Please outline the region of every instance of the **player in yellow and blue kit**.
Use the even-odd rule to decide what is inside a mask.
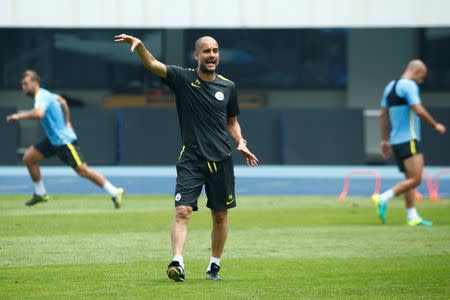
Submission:
[[[386,214],[387,204],[389,200],[398,195],[403,194],[405,198],[407,213],[407,223],[411,226],[431,226],[432,223],[421,218],[418,214],[414,204],[415,193],[415,189],[421,182],[424,163],[424,158],[421,152],[420,139],[421,141],[420,120],[422,119],[432,126],[438,133],[444,134],[446,130],[445,126],[435,121],[427,111],[421,104],[418,84],[423,83],[427,73],[427,68],[423,62],[419,60],[411,60],[405,71],[400,79],[391,81],[385,88],[381,104],[382,108],[380,120],[382,140],[381,145],[381,153],[385,159],[389,158],[393,151],[399,170],[405,174],[406,179],[380,195],[374,195],[372,199],[377,208],[378,215],[384,224],[386,221]]]
[[[29,206],[48,201],[49,197],[42,181],[38,162],[49,157],[56,155],[66,164],[72,167],[77,174],[88,179],[97,185],[103,188],[111,195],[115,208],[119,208],[121,204],[124,192],[122,188],[117,188],[114,186],[99,173],[94,170],[87,165],[77,143],[77,137],[70,123],[70,117],[69,108],[66,101],[60,96],[52,93],[47,90],[40,87],[40,81],[39,76],[34,70],[28,70],[24,72],[22,79],[22,89],[24,93],[34,99],[34,109],[24,112],[14,114],[7,116],[7,121],[15,121],[33,119],[39,119],[47,137],[39,143],[28,148],[23,158],[25,164],[34,183],[35,191],[33,197],[25,204]]]

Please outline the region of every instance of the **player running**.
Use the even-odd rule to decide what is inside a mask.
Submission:
[[[388,201],[398,195],[403,194],[405,199],[407,211],[407,224],[411,226],[431,226],[432,222],[425,220],[418,215],[414,202],[415,194],[415,188],[420,185],[422,178],[422,172],[424,165],[424,157],[421,151],[421,144],[420,119],[422,119],[432,126],[435,130],[442,134],[446,133],[446,128],[443,124],[437,123],[421,104],[418,84],[422,84],[427,74],[427,67],[421,60],[411,60],[408,65],[401,78],[397,80],[393,80],[386,86],[381,103],[382,108],[380,120],[382,141],[381,144],[381,153],[384,159],[388,159],[393,151],[399,170],[405,174],[406,179],[400,182],[390,189],[379,195],[374,195],[372,199],[377,209],[377,212],[382,222],[386,224],[386,212]]]
[[[167,270],[168,277],[176,281],[185,281],[183,254],[187,233],[187,225],[193,211],[198,210],[197,201],[204,184],[207,197],[207,207],[211,209],[213,227],[211,236],[212,240],[212,253],[206,274],[207,280],[219,280],[220,260],[228,233],[227,210],[236,206],[235,189],[235,181],[231,154],[232,148],[229,142],[228,132],[236,144],[237,148],[246,160],[248,165],[256,166],[258,162],[257,158],[249,151],[243,138],[237,118],[239,111],[236,88],[233,82],[215,72],[219,62],[219,45],[212,37],[203,37],[197,40],[195,46],[194,57],[198,62],[197,69],[184,69],[178,66],[166,65],[157,60],[145,47],[139,39],[125,34],[115,36],[115,42],[125,42],[131,44],[131,51],[136,51],[145,67],[160,78],[174,91],[181,130],[183,145],[177,165],[177,180],[175,195],[175,211],[171,234],[172,242],[173,259]]]
[[[40,87],[40,76],[33,70],[26,70],[23,74],[21,83],[23,92],[34,99],[34,108],[28,111],[17,113],[7,116],[7,121],[34,120],[40,120],[47,137],[37,144],[28,148],[23,158],[23,161],[27,167],[35,187],[35,191],[31,199],[25,203],[28,207],[39,203],[48,201],[49,197],[41,178],[39,162],[56,154],[60,160],[73,168],[78,175],[86,178],[107,191],[111,196],[115,208],[120,208],[124,193],[123,188],[117,188],[107,180],[99,173],[88,166],[85,161],[77,143],[77,137],[70,123],[70,117],[69,108],[66,101],[60,96]]]

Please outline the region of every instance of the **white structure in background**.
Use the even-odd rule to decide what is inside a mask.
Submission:
[[[66,0],[0,0],[0,27],[106,27],[177,28],[199,27],[242,28],[248,27],[257,28],[273,28],[358,27],[425,27],[450,26],[450,1],[446,0],[225,0]]]

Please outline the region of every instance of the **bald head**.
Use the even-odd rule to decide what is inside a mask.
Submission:
[[[402,77],[416,81],[418,84],[422,84],[424,81],[426,77],[427,73],[427,68],[423,61],[422,61],[418,59],[414,59],[409,62],[405,71]]]
[[[198,61],[198,69],[201,74],[207,74],[207,76],[214,76],[217,67],[219,63],[219,46],[216,40],[209,36],[203,36],[198,39],[195,44],[194,58]]]
[[[427,68],[423,61],[422,61],[418,59],[414,59],[409,62],[407,66],[407,70],[413,71],[420,70],[426,71],[427,69]]]
[[[197,39],[197,41],[195,43],[195,50],[199,51],[204,45],[213,44],[215,44],[218,48],[218,44],[217,41],[213,38],[209,36],[204,36]]]

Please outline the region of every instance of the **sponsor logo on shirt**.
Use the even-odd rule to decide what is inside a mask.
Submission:
[[[200,88],[201,82],[197,79],[195,82],[191,83],[191,86],[198,88]]]

